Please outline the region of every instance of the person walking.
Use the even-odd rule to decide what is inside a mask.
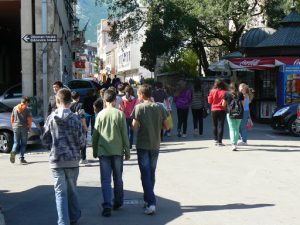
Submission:
[[[193,117],[194,133],[194,135],[202,135],[203,133],[203,111],[206,110],[206,103],[204,95],[201,89],[201,84],[200,82],[196,82],[194,85],[194,89],[192,95],[192,101],[191,105]]]
[[[250,91],[249,86],[244,83],[241,83],[239,86],[239,91],[243,94],[244,98],[244,108],[243,117],[241,121],[240,128],[239,126],[240,136],[241,140],[238,143],[238,145],[247,145],[248,137],[248,130],[246,127],[248,120],[250,117],[250,108],[249,106],[252,100]]]
[[[96,94],[94,90],[90,90],[87,94],[83,101],[83,105],[85,112],[85,114],[86,122],[88,129],[91,124],[91,136],[93,135],[95,119],[95,114],[93,106],[93,104],[97,99],[97,98]]]
[[[192,93],[187,87],[186,81],[181,80],[178,84],[176,92],[174,97],[174,101],[177,108],[177,116],[178,120],[177,127],[177,136],[180,137],[187,137],[187,124],[189,108],[190,105],[192,100]]]
[[[154,86],[155,87],[153,91],[152,92],[152,96],[154,100],[154,102],[161,104],[167,110],[168,114],[171,112],[171,107],[168,96],[166,92],[163,88],[163,84],[160,82],[156,82]],[[164,131],[162,128],[161,133],[161,141],[163,141]]]
[[[70,107],[71,101],[72,103],[71,92],[67,89],[63,89],[58,90],[56,97],[56,101],[57,109],[49,115],[45,122],[44,129],[45,130],[42,136],[42,139],[45,144],[51,148],[49,160],[50,162],[50,166],[54,180],[54,186],[56,202],[56,206],[58,215],[58,225],[75,225],[81,216],[81,212],[78,200],[77,186],[77,182],[79,171],[80,149],[84,147],[86,138],[84,129],[77,115],[71,112]]]
[[[63,83],[61,81],[57,81],[53,83],[53,89],[54,95],[52,95],[49,97],[48,110],[48,115],[49,115],[54,111],[57,109],[56,102],[56,97],[55,97],[58,91],[63,88]]]
[[[99,112],[96,122],[92,142],[94,158],[99,158],[100,165],[101,183],[103,198],[102,208],[103,206],[102,216],[107,217],[111,216],[111,209],[118,210],[123,204],[123,182],[122,178],[123,168],[123,157],[125,154],[125,160],[129,160],[130,156],[129,143],[128,139],[126,121],[124,113],[115,108],[116,100],[116,94],[113,90],[107,89],[104,94],[104,101],[106,105],[106,108]],[[111,176],[113,176],[114,190],[114,200],[112,197]]]
[[[229,127],[229,133],[232,146],[232,150],[235,151],[237,150],[237,142],[239,138],[239,129],[241,121],[243,117],[243,114],[244,110],[243,105],[244,97],[242,93],[238,91],[238,87],[236,83],[235,82],[231,82],[229,88],[229,92],[226,92],[222,105],[227,108],[227,120]]]
[[[30,109],[28,107],[30,102],[30,98],[26,97],[23,97],[21,104],[19,104],[13,108],[13,110],[11,116],[11,123],[13,128],[14,138],[14,142],[12,150],[10,154],[10,161],[11,163],[15,163],[15,157],[18,152],[20,153],[20,163],[22,164],[26,164],[27,162],[25,159],[25,154],[27,143],[28,134],[31,130],[32,124],[32,117]]]
[[[159,152],[160,144],[160,133],[162,126],[166,129],[168,129],[167,122],[167,114],[165,109],[160,105],[151,101],[151,87],[146,84],[140,86],[138,90],[138,97],[141,103],[136,106],[133,112],[133,120],[132,125],[134,129],[138,129],[136,146],[137,150],[138,162],[141,175],[141,179],[144,193],[145,210],[144,213],[150,215],[156,213],[156,200],[154,192],[155,178],[155,174]]]
[[[215,144],[217,146],[224,146],[223,141],[222,143],[224,129],[224,125],[226,114],[226,109],[222,104],[226,91],[226,87],[225,83],[221,80],[220,79],[216,79],[213,87],[209,94],[208,98],[208,102],[211,106],[212,117],[213,125],[213,132]]]
[[[124,107],[121,107],[121,104],[119,109],[123,111],[125,114],[126,119],[128,136],[129,140],[130,149],[132,149],[133,141],[133,134],[134,134],[132,126],[132,113],[135,106],[137,102],[137,100],[133,95],[133,88],[130,86],[126,86],[125,91],[125,96],[122,97],[122,106]]]
[[[73,102],[71,103],[70,110],[77,115],[81,122],[87,135],[88,129],[86,122],[85,116],[85,112],[83,107],[83,103],[80,102],[80,94],[74,91],[70,94],[72,95]],[[83,149],[82,147],[81,151],[80,149],[81,157],[80,164],[88,164],[88,162],[86,159],[86,144]]]

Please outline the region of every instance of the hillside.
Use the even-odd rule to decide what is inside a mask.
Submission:
[[[93,0],[79,0],[78,2],[77,11],[77,15],[80,20],[80,29],[84,29],[83,28],[90,18],[86,33],[86,40],[90,40],[92,42],[96,42],[97,38],[97,25],[100,21],[102,19],[107,18],[107,13],[105,7],[95,6],[95,1]]]

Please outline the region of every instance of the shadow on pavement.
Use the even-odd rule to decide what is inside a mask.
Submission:
[[[164,225],[173,220],[179,217],[184,213],[193,212],[225,210],[229,210],[248,209],[274,206],[274,204],[248,204],[240,203],[221,205],[184,206],[181,206],[179,202],[157,196],[158,208],[157,213],[153,216],[148,216],[143,214],[143,194],[139,192],[129,191],[124,191],[124,205],[119,211],[113,211],[111,218],[105,218],[101,216],[101,200],[102,202],[101,188],[97,187],[86,187],[78,186],[79,198],[82,211],[82,216],[77,225],[95,225],[108,223],[111,225]],[[11,193],[6,190],[0,190],[0,201],[3,205],[5,218],[8,225],[52,225],[56,224],[57,216],[53,186],[47,185],[36,187],[26,191],[17,193]]]
[[[179,203],[165,198],[157,197],[159,207],[158,212],[155,216],[148,216],[143,214],[143,194],[138,192],[128,191],[124,192],[125,199],[123,208],[117,211],[112,211],[112,218],[102,218],[101,213],[102,208],[101,203],[102,199],[101,188],[97,187],[85,187],[81,186],[78,187],[79,199],[82,211],[82,216],[78,225],[95,225],[108,223],[112,225],[136,225],[148,225],[146,224],[164,225],[182,215],[182,211]],[[23,192],[13,193],[9,192],[6,190],[0,190],[0,201],[4,208],[4,212],[6,223],[9,225],[52,225],[56,224],[57,216],[53,186],[49,185],[44,185],[33,188]]]
[[[242,148],[244,149],[239,149],[236,151],[241,152],[249,152],[254,151],[258,152],[262,151],[269,152],[284,153],[289,153],[300,152],[300,150],[291,150],[285,149],[287,150],[281,149],[250,149]]]
[[[260,208],[265,207],[269,207],[276,206],[273,204],[251,204],[235,203],[235,204],[217,205],[212,205],[194,206],[183,206],[181,207],[183,212],[191,212],[208,211],[227,210],[232,210],[245,209]]]
[[[199,150],[208,149],[208,147],[196,147],[194,148],[190,148],[174,149],[160,149],[160,153],[171,153],[185,151],[192,151]]]

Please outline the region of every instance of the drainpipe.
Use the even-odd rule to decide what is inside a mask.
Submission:
[[[42,45],[42,77],[43,97],[43,108],[44,118],[46,119],[48,115],[48,85],[47,76],[48,70],[47,72],[48,53],[48,46],[46,42],[43,42]],[[48,32],[48,23],[47,19],[48,15],[47,5],[47,0],[42,0],[42,32],[43,34],[47,34]]]

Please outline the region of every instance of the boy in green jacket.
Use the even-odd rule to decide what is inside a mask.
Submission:
[[[93,155],[95,158],[99,157],[100,166],[101,182],[103,198],[104,201],[102,205],[103,207],[102,216],[109,217],[111,214],[111,209],[118,210],[123,204],[123,182],[122,178],[123,166],[123,157],[125,154],[125,160],[130,159],[129,145],[126,122],[125,116],[123,112],[115,108],[116,100],[116,93],[112,90],[106,90],[104,94],[104,99],[106,106],[97,116],[93,136]],[[113,173],[114,187],[114,202],[112,205],[112,196],[111,177]]]

